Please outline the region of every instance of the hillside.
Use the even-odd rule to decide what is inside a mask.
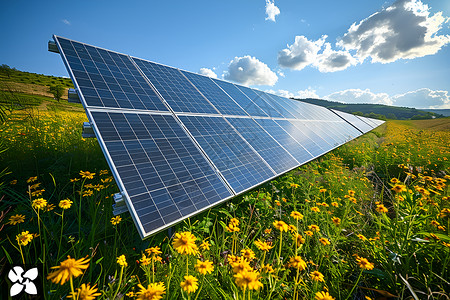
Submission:
[[[319,99],[308,98],[304,99],[293,99],[296,100],[301,101],[326,107],[360,115],[377,118],[384,119],[397,119],[401,120],[414,119],[425,119],[438,118],[443,117],[443,115],[436,113],[428,111],[420,110],[414,108],[400,107],[377,104],[349,104],[325,100]]]

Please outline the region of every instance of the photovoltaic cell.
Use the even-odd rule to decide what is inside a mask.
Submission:
[[[226,118],[231,124],[257,152],[270,166],[277,174],[280,174],[299,165],[299,163],[272,137],[252,119],[244,118]]]
[[[194,85],[215,107],[219,112],[225,115],[239,115],[248,116],[246,112],[231,98],[217,85],[208,77],[184,71],[181,71]]]
[[[274,176],[275,175],[265,163],[222,117],[180,116],[180,119],[194,137],[204,151],[228,182],[236,193],[246,190]]]
[[[201,113],[214,114],[218,114],[218,112],[195,88],[183,75],[178,69],[172,68],[135,58],[132,58],[150,81],[175,112]]]
[[[155,63],[55,36],[55,41],[83,104],[95,133],[142,237],[146,237],[188,217],[252,188],[331,150],[383,123],[383,121],[357,116],[286,98]]]
[[[104,141],[106,150],[125,187],[133,207],[146,235],[151,233],[164,225],[169,224],[231,196],[229,190],[181,127],[172,115],[158,115],[127,113],[117,113],[98,111],[91,111],[92,116],[95,120],[100,136]]]
[[[72,74],[81,94],[82,94],[87,106],[149,110],[164,111],[169,111],[139,72],[127,56],[91,46],[86,45],[58,37],[56,40],[60,45],[62,54],[65,56],[68,67]]]

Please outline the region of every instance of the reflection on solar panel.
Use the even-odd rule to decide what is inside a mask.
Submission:
[[[140,234],[143,239],[150,235],[272,179],[343,144],[380,125],[382,121],[352,115],[297,101],[155,63],[55,36],[56,44],[76,88],[89,120]]]

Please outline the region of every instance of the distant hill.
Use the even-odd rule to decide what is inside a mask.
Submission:
[[[421,109],[428,112],[432,112],[434,113],[443,115],[447,117],[448,116],[450,116],[450,109]]]
[[[396,119],[400,120],[415,119],[425,119],[440,118],[445,116],[434,110],[421,110],[413,108],[391,106],[379,104],[349,104],[319,99],[308,98],[304,99],[294,99],[295,100],[305,102],[343,111],[359,115],[381,119]]]

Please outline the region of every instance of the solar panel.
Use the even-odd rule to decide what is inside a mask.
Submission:
[[[353,139],[379,125],[382,121],[356,116],[293,100],[137,58],[60,37],[54,36],[56,44],[75,86],[95,134],[142,238],[148,236],[270,180]]]

